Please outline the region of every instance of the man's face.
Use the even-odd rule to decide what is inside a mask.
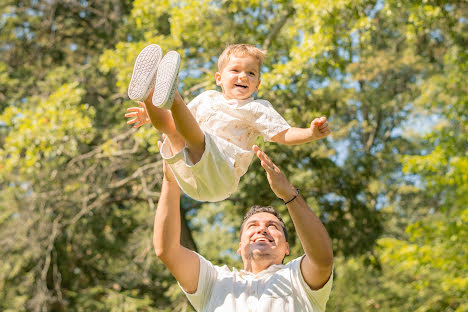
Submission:
[[[232,99],[240,99],[240,100],[249,98],[258,88],[260,81],[259,65],[257,60],[251,56],[239,57],[235,56],[231,56],[228,62],[222,70],[221,72],[217,72],[215,76],[217,85],[221,86],[225,98],[229,100]]]
[[[241,256],[244,262],[247,260],[271,260],[272,263],[277,264],[281,264],[284,257],[289,254],[289,245],[286,241],[281,222],[277,217],[270,213],[265,212],[261,212],[251,216],[251,217],[244,222],[243,228],[237,253]]]

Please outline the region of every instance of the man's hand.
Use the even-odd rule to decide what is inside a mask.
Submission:
[[[331,132],[329,128],[328,122],[326,117],[322,117],[318,118],[315,118],[311,123],[310,127],[312,135],[313,138],[318,139],[328,136]]]
[[[150,120],[144,103],[142,102],[138,102],[138,103],[140,107],[131,107],[126,110],[130,113],[125,114],[126,119],[127,118],[133,118],[134,116],[134,119],[127,121],[127,124],[131,124],[135,123],[134,127],[132,128],[137,128],[145,124],[150,122]]]
[[[287,201],[294,197],[297,193],[296,189],[292,185],[281,171],[263,151],[255,144],[252,149],[261,162],[261,166],[266,170],[267,176],[268,181],[272,190],[278,198],[282,199],[283,201]]]

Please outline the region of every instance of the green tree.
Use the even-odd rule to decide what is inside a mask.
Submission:
[[[69,1],[65,2],[9,1],[1,4],[1,84],[2,88],[0,124],[1,137],[0,144],[0,230],[2,263],[0,267],[0,309],[6,311],[69,311],[138,309],[151,310],[160,299],[165,303],[164,289],[151,281],[158,271],[159,284],[170,277],[158,263],[154,263],[151,251],[151,218],[153,214],[151,196],[156,197],[154,180],[147,178],[160,174],[160,162],[145,147],[140,152],[137,147],[152,139],[141,135],[132,138],[132,132],[124,129],[119,108],[122,98],[116,96],[114,76],[101,73],[97,65],[102,49],[113,46],[123,35],[119,30],[130,7],[130,1]]]
[[[398,3],[387,2],[382,11],[388,16],[407,17],[406,23],[395,24],[407,31],[400,33],[401,40],[412,43],[411,48],[416,50],[425,64],[425,70],[417,85],[419,95],[412,104],[411,112],[414,121],[418,116],[436,116],[436,123],[427,134],[406,128],[407,137],[420,147],[416,152],[402,151],[400,156],[403,172],[391,202],[383,209],[389,216],[384,237],[378,239],[378,246],[373,254],[352,259],[340,259],[335,287],[335,294],[340,293],[345,300],[331,300],[330,309],[352,311],[468,311],[466,300],[468,293],[468,281],[466,277],[468,259],[467,212],[468,202],[466,197],[468,181],[467,135],[468,127],[466,116],[467,102],[465,87],[467,62],[466,51],[466,25],[461,18],[466,11],[464,4],[453,2],[443,4],[427,2],[423,5],[402,6]]]
[[[215,88],[216,58],[228,43],[247,42],[268,50],[258,96],[268,99],[292,125],[306,127],[318,115],[328,115],[334,133],[331,138],[302,146],[286,147],[259,141],[306,198],[328,228],[337,256],[335,289],[329,309],[339,311],[407,308],[464,309],[458,296],[464,295],[466,249],[456,253],[466,233],[465,221],[466,167],[466,92],[463,87],[466,76],[466,5],[461,1],[342,1],[326,2],[298,0],[161,1],[106,1],[5,1],[0,4],[0,190],[0,257],[5,260],[0,266],[0,309],[10,311],[87,311],[130,310],[153,311],[186,310],[191,308],[171,276],[153,254],[151,241],[152,223],[161,177],[161,163],[156,145],[160,135],[149,127],[129,131],[123,117],[126,108],[135,105],[126,99],[126,90],[137,53],[150,42],[181,52],[180,90],[187,102],[203,90]],[[217,204],[202,204],[183,197],[183,244],[206,255],[212,262],[240,266],[239,258],[234,254],[242,213],[253,204],[274,204],[284,214],[291,234],[292,258],[302,253],[284,206],[270,192],[262,169],[254,162],[230,200]],[[427,137],[408,136],[408,124],[423,112],[438,116],[440,123]],[[423,257],[432,251],[438,254],[446,250],[439,263]],[[424,290],[413,278],[419,276],[432,286]],[[430,289],[441,290],[440,297],[430,299]],[[402,260],[411,257],[410,266]]]

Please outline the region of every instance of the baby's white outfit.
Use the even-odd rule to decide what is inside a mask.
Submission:
[[[249,98],[244,100],[226,100],[222,93],[212,90],[203,92],[190,102],[188,106],[205,135],[205,150],[199,162],[193,164],[190,160],[186,148],[173,155],[166,140],[162,143],[161,152],[162,158],[166,160],[173,172],[179,185],[184,193],[196,200],[213,202],[220,201],[230,196],[237,188],[241,176],[245,174],[250,164],[254,154],[251,148],[259,135],[263,136],[266,141],[270,141],[275,135],[291,127],[267,100]]]

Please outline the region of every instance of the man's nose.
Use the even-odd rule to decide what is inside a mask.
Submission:
[[[267,231],[267,227],[264,225],[260,225],[259,227],[258,225],[257,232],[258,233],[268,233]]]

